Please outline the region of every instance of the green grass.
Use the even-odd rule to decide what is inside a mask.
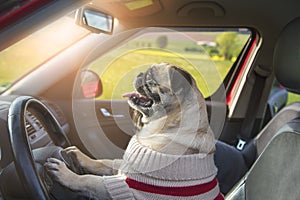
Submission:
[[[103,93],[100,99],[120,99],[122,94],[133,90],[132,82],[137,74],[145,70],[154,63],[167,62],[182,67],[192,74],[196,80],[199,88],[205,97],[207,97],[214,93],[219,86],[223,83],[223,80],[233,63],[232,61],[214,60],[210,57],[206,47],[200,46],[193,40],[182,35],[177,39],[169,40],[166,48],[164,49],[158,48],[155,37],[144,36],[146,37],[137,38],[130,41],[118,49],[110,52],[106,55],[98,59],[92,64],[90,68],[99,74],[103,83]],[[243,34],[238,36],[237,50],[240,52],[250,35]],[[210,33],[217,37],[221,32]],[[194,51],[187,51],[187,49],[194,49]],[[204,35],[210,34],[206,32]]]
[[[103,83],[103,93],[100,98],[103,99],[120,99],[122,94],[133,90],[132,82],[137,74],[147,69],[151,64],[165,62],[171,63],[175,65],[180,66],[190,72],[196,80],[199,88],[205,97],[209,96],[222,84],[223,80],[232,64],[230,61],[211,61],[209,57],[192,53],[176,54],[166,50],[150,49],[140,49],[138,50],[130,51],[123,54],[119,55],[120,51],[107,55],[93,63],[90,68],[99,74]]]
[[[288,94],[288,98],[287,105],[290,104],[294,102],[300,102],[300,95],[292,93],[289,92]]]

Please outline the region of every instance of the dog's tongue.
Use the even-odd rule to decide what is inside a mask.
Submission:
[[[139,100],[143,102],[148,102],[152,100],[148,98],[143,96],[136,92],[129,92],[122,95],[123,98],[134,98],[134,97],[139,99]]]
[[[138,93],[134,92],[129,92],[124,94],[121,96],[124,98],[136,97],[139,97],[140,95]]]

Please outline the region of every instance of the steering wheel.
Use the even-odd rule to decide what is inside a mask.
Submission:
[[[34,150],[31,149],[27,135],[25,117],[25,113],[28,108],[31,108],[38,112],[39,119],[44,122],[43,124],[54,144],[54,146],[42,148],[42,152],[36,153],[40,155],[46,152],[60,152],[61,149],[71,145],[59,123],[51,112],[41,101],[29,96],[22,96],[15,99],[10,106],[8,117],[8,128],[12,152],[16,171],[28,194],[30,199],[45,200],[49,200],[51,196],[45,178],[41,176],[41,171],[43,171],[43,165],[40,165],[42,170],[37,168],[36,157],[40,157],[34,155],[33,151],[38,151],[38,149]]]

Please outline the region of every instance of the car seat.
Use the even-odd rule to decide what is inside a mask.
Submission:
[[[280,111],[270,122],[255,139],[259,156],[248,172],[232,190],[228,194],[225,199],[233,200],[238,199],[257,200],[264,199],[299,199],[300,195],[300,152],[299,154],[300,146],[300,103],[294,103]],[[275,75],[280,84],[284,86],[288,91],[300,94],[300,65],[300,37],[300,18],[297,18],[287,25],[282,32],[276,45],[274,53],[274,65]]]

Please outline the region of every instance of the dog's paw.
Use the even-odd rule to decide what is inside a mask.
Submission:
[[[92,159],[80,151],[77,147],[73,146],[72,146],[63,150],[68,156],[68,157],[72,159],[74,166],[78,169],[84,170],[82,171],[84,172],[79,174],[85,174],[104,175],[112,175],[114,171],[113,170],[113,161],[111,160],[100,160]]]
[[[78,184],[76,184],[80,182],[80,176],[76,174],[69,169],[68,168],[64,162],[55,158],[48,158],[46,163],[44,165],[48,173],[51,177],[54,180],[58,182],[64,186],[69,188],[72,190],[78,190]]]
[[[64,150],[68,156],[72,159],[75,165],[77,165],[77,167],[80,167],[86,171],[89,171],[89,169],[93,164],[94,160],[89,157],[80,151],[77,147],[73,146],[72,146],[65,149]]]

